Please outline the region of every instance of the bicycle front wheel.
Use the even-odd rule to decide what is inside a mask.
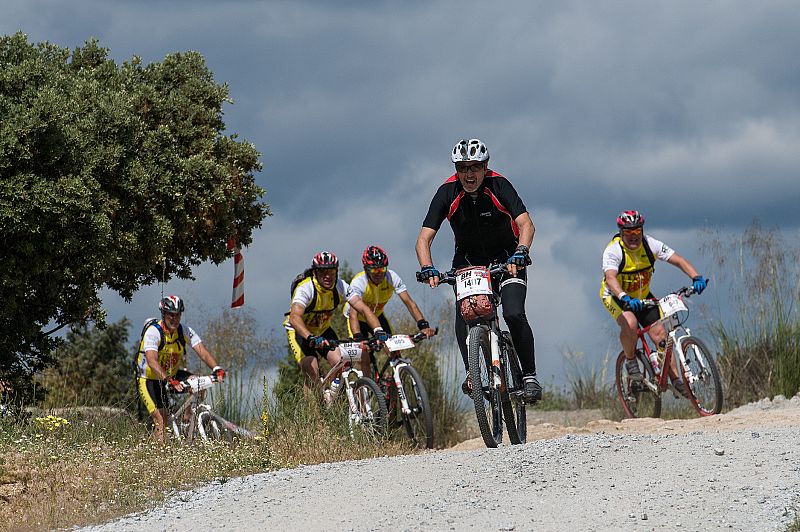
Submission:
[[[708,349],[702,341],[694,337],[684,337],[680,343],[684,356],[685,364],[682,369],[683,378],[689,392],[689,399],[693,406],[701,416],[708,416],[720,413],[723,403],[723,393],[720,374],[717,366]]]
[[[478,424],[481,435],[487,447],[495,449],[502,441],[503,424],[499,391],[494,387],[489,332],[488,326],[480,324],[471,328],[468,336],[469,370],[472,387],[471,395],[474,405]]]
[[[503,347],[505,354],[505,367],[506,390],[501,395],[503,412],[506,425],[506,431],[512,444],[526,444],[527,431],[526,408],[523,395],[524,382],[522,368],[509,334],[503,331],[504,342]]]
[[[353,389],[353,403],[351,406],[351,414],[354,418],[357,424],[368,434],[380,437],[388,432],[388,419],[387,408],[384,396],[377,384],[372,379],[365,377],[361,377],[356,382]]]
[[[628,418],[647,417],[659,418],[661,411],[661,395],[653,391],[640,379],[632,379],[628,374],[625,365],[626,360],[624,352],[620,352],[616,364],[616,389],[625,414]],[[651,365],[641,353],[637,353],[637,359],[641,374],[651,383],[655,382],[654,373]]]
[[[222,418],[217,419],[219,416],[214,415],[211,411],[200,411],[197,416],[197,431],[203,441],[213,440],[230,441],[232,438],[230,432],[226,430]]]
[[[433,417],[426,389],[416,369],[409,365],[404,365],[399,368],[399,375],[408,404],[410,412],[402,414],[404,429],[416,448],[429,449],[433,447]]]

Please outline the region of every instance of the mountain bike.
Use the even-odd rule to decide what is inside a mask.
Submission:
[[[468,346],[469,375],[472,385],[471,394],[481,435],[487,448],[496,448],[502,441],[504,420],[509,439],[512,444],[526,443],[527,434],[526,409],[523,394],[523,374],[520,362],[509,332],[501,329],[497,308],[502,304],[500,292],[493,288],[507,270],[506,264],[495,263],[487,267],[468,267],[444,273],[439,282],[454,285],[459,309],[469,327]]]
[[[323,391],[323,396],[328,398],[329,405],[335,405],[343,388],[347,404],[348,412],[348,427],[351,438],[355,436],[355,430],[358,426],[366,433],[373,436],[381,437],[387,433],[388,424],[387,406],[382,392],[374,380],[365,376],[355,365],[360,364],[363,351],[370,348],[365,341],[356,341],[350,338],[343,341],[328,341],[330,349],[340,348],[341,360],[331,368],[325,376],[320,378]],[[335,385],[334,380],[339,379]]]
[[[390,426],[402,426],[406,434],[416,448],[429,449],[433,447],[434,438],[432,409],[424,383],[409,359],[400,356],[401,351],[415,348],[416,344],[427,338],[423,332],[412,335],[398,334],[390,337],[385,343],[388,354],[387,360],[379,371],[373,358],[373,369],[378,383],[386,399]]]
[[[671,381],[669,374],[677,369],[677,374],[683,381],[687,398],[701,417],[720,413],[723,403],[723,393],[719,371],[710,351],[700,339],[692,335],[690,329],[684,325],[688,318],[688,309],[683,301],[695,293],[693,287],[684,287],[659,299],[647,299],[643,301],[646,307],[660,307],[662,318],[647,327],[637,329],[637,343],[636,356],[643,379],[630,377],[625,366],[626,357],[622,351],[616,362],[616,389],[627,417],[659,417],[661,412],[661,394],[670,389],[677,399],[683,396]],[[651,340],[646,339],[645,334],[658,322],[662,322],[668,334],[663,354],[651,346]],[[654,358],[658,359],[656,363],[650,362]]]
[[[191,443],[198,440],[205,442],[209,440],[217,440],[230,441],[236,436],[246,438],[255,437],[251,432],[227,420],[212,410],[211,406],[204,401],[202,391],[213,387],[219,382],[216,376],[212,375],[204,376],[197,376],[193,375],[180,382],[184,388],[184,392],[176,392],[170,389],[167,395],[168,407],[168,417],[166,421],[166,426],[171,429],[174,438],[185,443]]]

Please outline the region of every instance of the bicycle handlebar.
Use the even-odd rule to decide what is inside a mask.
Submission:
[[[674,294],[679,296],[688,298],[697,293],[691,285],[687,287],[683,287],[679,289],[668,293],[670,294]],[[641,300],[645,308],[657,307],[659,303],[660,298],[646,298]],[[625,305],[629,311],[630,310],[629,305]]]
[[[168,384],[166,387],[170,392],[179,393],[196,392],[210,388],[219,381],[216,375],[212,375],[194,376],[194,375],[182,381],[179,381],[183,387],[183,391],[177,392],[173,387]]]
[[[446,272],[440,272],[439,281],[440,284],[446,284],[455,285],[456,279],[456,274],[457,270],[452,269]],[[507,268],[508,264],[504,263],[493,263],[488,266],[489,272],[492,277],[508,271]],[[422,280],[420,277],[422,272],[416,272],[416,276],[419,283],[427,283],[428,279]]]
[[[384,344],[378,340],[373,336],[366,339],[357,339],[350,337],[338,340],[328,340],[328,347],[332,350],[344,343],[358,343],[366,345],[371,351],[377,351],[383,348]],[[423,331],[417,333],[409,336],[415,344],[428,338]],[[434,330],[434,334],[438,334],[438,326]]]

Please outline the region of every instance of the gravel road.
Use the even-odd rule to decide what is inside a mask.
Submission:
[[[774,401],[764,400],[713,418],[666,421],[657,420],[593,421],[582,427],[561,427],[548,423],[529,427],[529,437],[540,438],[520,446],[480,449],[478,441],[461,444],[458,449],[407,456],[308,466],[220,482],[176,494],[162,506],[89,530],[195,530],[199,529],[276,530],[564,530],[785,530],[794,520],[795,507],[800,509],[800,396],[788,401],[778,396]]]

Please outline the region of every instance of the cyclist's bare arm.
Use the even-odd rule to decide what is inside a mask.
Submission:
[[[361,333],[358,317],[359,313],[351,304],[348,316],[348,320],[351,332],[354,337]]]
[[[515,222],[520,232],[519,237],[518,244],[526,246],[530,250],[533,240],[535,232],[535,227],[528,212],[524,212],[515,218]],[[508,264],[508,271],[512,276],[516,276],[517,272],[517,266],[513,264]]]
[[[516,217],[515,222],[517,225],[520,232],[519,240],[519,244],[524,245],[530,249],[534,238],[535,231],[535,227],[531,218],[528,212],[525,212]]]
[[[302,318],[305,310],[305,307],[296,303],[292,303],[290,309],[289,323],[295,331],[296,336],[300,339],[306,339],[311,333],[310,331],[306,326]]]
[[[424,317],[418,306],[408,292],[407,290],[398,294],[399,299],[404,303],[412,317],[417,322],[424,319]],[[434,330],[429,327],[421,331],[426,334],[427,337],[431,337],[435,334]]]
[[[417,239],[415,247],[418,260],[420,267],[433,264],[431,252],[431,246],[437,232],[436,230],[426,227],[422,227]],[[437,286],[439,281],[439,277],[433,277],[428,280],[429,285],[433,287]]]
[[[379,321],[375,315],[359,296],[355,295],[351,299],[347,300],[353,310],[354,309],[359,313],[365,317],[368,324],[373,330],[377,328],[382,328]]]
[[[691,278],[697,277],[699,274],[690,262],[676,252],[667,260],[668,263],[673,265],[677,267],[683,271],[687,275]]]
[[[197,353],[198,357],[205,362],[208,367],[213,370],[217,366],[217,362],[213,356],[201,342],[194,346],[193,345],[193,350]],[[224,376],[220,378],[221,382],[224,378]]]
[[[619,296],[623,291],[618,279],[618,271],[611,269],[604,271],[606,285],[611,294],[619,298]]]

